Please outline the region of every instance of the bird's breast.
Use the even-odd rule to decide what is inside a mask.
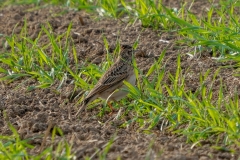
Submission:
[[[129,76],[128,80],[127,80],[130,84],[135,85],[136,81],[136,77],[134,73],[133,74]]]

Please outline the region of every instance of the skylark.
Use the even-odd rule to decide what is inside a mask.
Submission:
[[[99,80],[98,82],[82,102],[82,104],[80,108],[76,114],[74,115],[77,116],[85,108],[86,108],[87,104],[91,102],[100,97],[100,98],[113,101],[118,101],[127,95],[129,93],[125,90],[122,89],[126,87],[123,82],[124,80],[128,82],[133,85],[135,85],[136,80],[136,76],[135,76],[133,67],[132,60],[134,52],[132,47],[129,45],[124,44],[126,45],[121,45],[121,51],[119,56],[116,61],[103,75]]]

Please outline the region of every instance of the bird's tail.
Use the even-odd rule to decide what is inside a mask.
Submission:
[[[89,97],[87,98],[86,98],[82,101],[81,106],[78,111],[75,115],[76,118],[80,113],[81,113],[83,109],[85,109],[87,105],[90,101],[90,99],[93,97]]]

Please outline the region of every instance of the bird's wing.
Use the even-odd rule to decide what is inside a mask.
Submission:
[[[103,75],[95,86],[90,92],[87,96],[86,98],[88,98],[94,96],[95,94],[99,94],[104,91],[112,87],[117,84],[122,82],[124,80],[129,76],[128,68],[127,64],[121,63],[122,64],[117,63],[119,64],[115,64],[106,71],[104,75]]]

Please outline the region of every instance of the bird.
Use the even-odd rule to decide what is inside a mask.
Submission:
[[[128,94],[127,90],[122,89],[127,88],[124,84],[123,82],[126,81],[133,85],[135,85],[136,80],[136,76],[135,76],[133,64],[132,62],[134,54],[134,50],[132,46],[128,44],[122,44],[120,47],[120,53],[118,57],[114,63],[102,76],[97,83],[84,99],[81,103],[81,107],[75,115],[76,118],[79,115],[83,109],[85,109],[88,104],[98,98],[102,98],[103,99],[117,102],[123,98]],[[112,109],[110,103],[108,103],[111,109]]]

